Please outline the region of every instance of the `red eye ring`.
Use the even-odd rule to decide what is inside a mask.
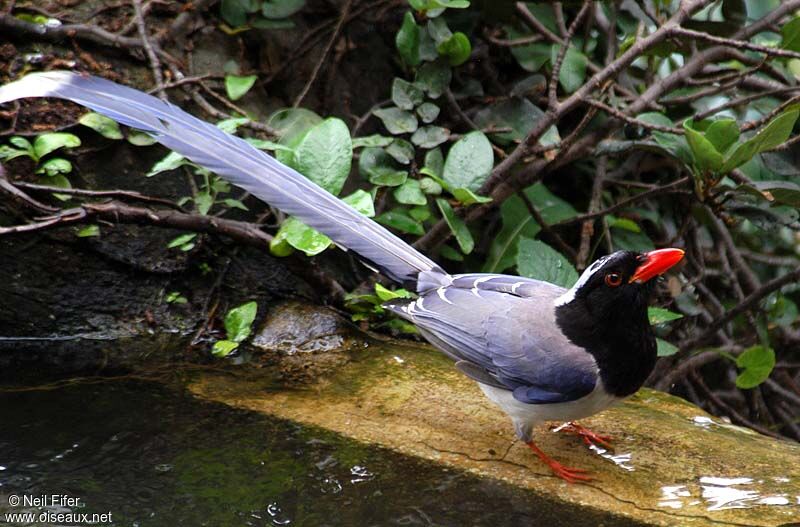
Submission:
[[[616,287],[622,284],[622,277],[617,273],[610,273],[605,276],[605,284],[611,287]]]

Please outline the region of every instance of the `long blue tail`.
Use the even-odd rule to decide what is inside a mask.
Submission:
[[[0,87],[0,103],[28,97],[53,97],[66,99],[87,107],[125,125],[147,132],[163,145],[221,176],[264,201],[297,218],[328,236],[339,246],[353,251],[391,279],[404,284],[417,283],[420,272],[429,277],[444,274],[435,263],[402,240],[292,169],[244,141],[192,116],[175,106],[139,91],[101,78],[64,71],[53,71],[30,74],[19,80]]]

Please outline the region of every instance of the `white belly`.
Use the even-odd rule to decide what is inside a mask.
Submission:
[[[524,441],[530,441],[533,426],[543,421],[571,421],[585,418],[600,412],[613,405],[622,399],[607,393],[603,388],[602,383],[599,379],[594,390],[582,398],[572,401],[560,403],[540,404],[530,404],[519,401],[514,398],[511,391],[483,384],[478,383],[485,395],[510,416],[513,422],[518,436]]]

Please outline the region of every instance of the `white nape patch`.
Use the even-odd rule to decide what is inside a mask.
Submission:
[[[447,303],[451,305],[455,304],[447,298],[446,295],[446,289],[445,287],[441,287],[437,289],[437,294],[440,298],[442,300]]]
[[[610,258],[614,254],[610,255],[604,256],[592,263],[582,274],[577,282],[567,291],[562,295],[555,299],[554,304],[556,307],[564,305],[569,303],[575,299],[578,290],[584,286],[591,278],[596,273],[600,271],[603,266]]]

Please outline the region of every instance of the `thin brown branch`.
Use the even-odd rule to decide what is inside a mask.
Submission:
[[[149,61],[153,75],[155,84],[155,90],[161,100],[167,100],[167,96],[163,86],[163,75],[160,62],[149,39],[146,26],[142,7],[141,0],[131,0],[134,8],[136,26],[144,49]]]
[[[558,106],[557,89],[561,68],[572,38],[578,27],[590,10],[592,3],[590,0],[586,0],[578,14],[564,36],[564,39],[558,54],[553,64],[551,75],[548,87],[548,107],[555,110]],[[561,6],[558,5],[556,11],[561,12]],[[563,21],[563,12],[562,14],[562,23]]]
[[[773,56],[793,58],[800,58],[800,53],[780,48],[767,47],[742,40],[731,38],[718,37],[710,34],[681,27],[675,27],[671,29],[671,34],[678,37],[685,37],[697,40],[703,40],[714,44],[741,49],[745,49]]]
[[[346,0],[343,5],[340,16],[328,42],[322,52],[311,74],[304,87],[294,101],[293,107],[298,107],[306,96],[318,75],[331,49],[338,38],[347,18],[354,0]]]
[[[800,280],[800,266],[792,271],[763,284],[760,288],[748,295],[745,299],[709,325],[702,334],[681,344],[681,350],[687,350],[692,349],[700,345],[710,338],[717,330],[743,313],[756,307],[758,303],[771,293],[790,283]]]

